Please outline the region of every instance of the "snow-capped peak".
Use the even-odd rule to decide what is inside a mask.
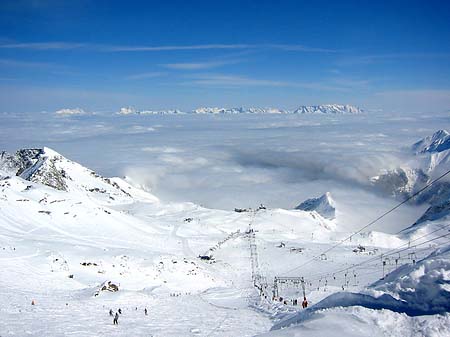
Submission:
[[[435,153],[444,151],[450,149],[450,133],[445,130],[437,130],[432,136],[428,136],[420,140],[413,145],[412,148],[415,153]]]
[[[292,110],[288,110],[271,107],[233,107],[229,108],[219,107],[200,107],[188,112],[184,112],[178,109],[164,110],[137,110],[131,107],[123,107],[116,113],[122,115],[143,115],[166,114],[183,114],[187,113],[196,114],[358,114],[364,111],[358,107],[350,105],[332,104],[326,104],[328,105],[304,106],[300,106],[299,108]]]
[[[256,114],[287,113],[287,111],[276,108],[265,108],[251,107],[247,108],[241,107],[223,108],[213,107],[201,107],[192,111],[192,113],[197,114]]]
[[[327,105],[305,106],[301,106],[294,111],[294,113],[307,114],[358,114],[364,111],[358,107],[350,105],[332,104],[325,104]]]
[[[136,110],[134,108],[130,107],[123,107],[116,113],[122,115],[126,115],[135,114],[136,112]]]
[[[245,108],[242,107],[232,108],[204,107],[198,108],[192,111],[192,113],[203,114],[239,114],[243,113],[252,114],[271,114],[275,113],[280,114],[282,113],[287,114],[353,114],[363,113],[363,110],[357,107],[351,105],[329,104],[327,105],[305,106],[301,106],[294,110],[286,110],[275,108],[259,108],[255,107]]]
[[[177,109],[163,110],[136,110],[135,108],[129,107],[122,107],[117,113],[117,114],[122,115],[147,115],[168,114],[182,114],[183,112]]]
[[[320,197],[308,199],[303,202],[294,209],[308,211],[315,211],[324,217],[330,219],[335,219],[335,203],[331,196],[331,192],[327,192]]]
[[[46,157],[50,158],[59,157],[64,157],[56,151],[50,148],[46,147],[43,148],[43,153],[44,153]]]
[[[65,115],[63,116],[72,115],[82,115],[87,114],[87,112],[80,108],[62,108],[64,109],[57,110],[55,113],[55,114],[60,115]]]
[[[131,185],[117,178],[105,178],[97,174],[93,171],[83,166],[64,157],[57,152],[47,147],[40,149],[23,149],[19,150],[14,154],[9,154],[4,151],[0,153],[0,170],[11,176],[17,176],[28,181],[49,186],[57,190],[64,191],[70,191],[76,194],[81,195],[89,194],[96,199],[104,203],[110,203],[116,199],[124,202],[133,200],[135,190]],[[142,193],[136,199],[144,199],[147,201],[157,201],[157,198],[147,192],[144,198]]]

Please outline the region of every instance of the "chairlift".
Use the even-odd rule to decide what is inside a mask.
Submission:
[[[383,260],[382,263],[382,277],[381,279],[383,280],[385,276],[385,272],[386,260]]]
[[[411,252],[410,254],[409,252],[409,257],[413,264],[415,264],[417,259],[416,253],[415,252]]]

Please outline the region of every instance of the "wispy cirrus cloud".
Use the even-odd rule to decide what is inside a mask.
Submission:
[[[147,52],[170,51],[183,51],[206,50],[240,50],[263,49],[272,49],[284,51],[311,52],[326,53],[337,52],[331,49],[311,47],[298,44],[216,44],[218,43],[210,44],[178,45],[162,45],[156,46],[136,45],[132,46],[122,45],[94,44],[90,43],[66,42],[61,41],[59,42],[32,42],[8,43],[0,44],[0,49],[44,50],[68,50],[83,49],[100,52]]]
[[[224,49],[228,49],[232,50],[237,49],[248,49],[253,47],[247,44],[206,44],[202,45],[179,45],[157,46],[124,46],[102,45],[97,45],[100,51],[119,52],[123,52],[156,51],[172,51],[195,50],[203,50]]]
[[[23,61],[19,60],[7,59],[0,59],[0,66],[15,67],[21,67],[42,68],[46,68],[55,66],[55,65],[51,63],[41,62]]]
[[[234,87],[249,86],[275,86],[280,87],[285,86],[289,86],[289,82],[280,81],[274,80],[261,79],[251,78],[243,76],[237,75],[211,74],[196,74],[192,76],[192,80],[184,83],[187,84],[192,84],[214,86]]]
[[[145,73],[140,73],[131,75],[126,77],[126,79],[131,80],[136,80],[153,78],[162,77],[168,74],[164,72],[143,72]]]
[[[310,47],[308,46],[296,44],[261,44],[260,47],[263,48],[272,49],[276,49],[286,51],[293,51],[308,52],[329,53],[334,53],[339,52],[341,51],[331,49],[323,48]]]
[[[61,42],[37,42],[35,43],[14,43],[0,44],[0,48],[5,49],[18,49],[39,50],[65,50],[85,48],[94,46],[87,44],[83,43]]]
[[[182,70],[200,70],[211,69],[221,67],[227,65],[239,63],[242,61],[240,60],[224,60],[222,61],[213,61],[197,62],[177,63],[163,64],[162,66],[169,69]]]
[[[183,85],[191,85],[210,86],[228,88],[235,88],[255,86],[274,87],[285,87],[300,88],[312,90],[347,91],[352,90],[348,86],[336,84],[332,82],[322,81],[324,82],[305,82],[287,81],[271,79],[254,78],[240,75],[220,74],[209,74],[194,74],[189,76],[191,80],[180,83]]]
[[[427,52],[425,53],[398,53],[376,54],[368,55],[352,56],[344,57],[337,60],[337,65],[342,66],[367,65],[383,62],[387,62],[399,60],[418,59],[443,59],[450,58],[450,53],[439,53]]]

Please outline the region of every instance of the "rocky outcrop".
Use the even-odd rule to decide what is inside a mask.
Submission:
[[[94,296],[97,296],[101,294],[101,292],[115,292],[119,291],[119,289],[118,285],[115,284],[110,281],[105,281],[105,282],[101,284],[99,289],[94,293]]]
[[[45,153],[45,149],[21,149],[16,152],[14,156],[3,151],[0,156],[0,168],[5,171],[13,175],[19,176],[24,179],[30,181],[43,184],[59,190],[67,191],[67,185],[65,181],[66,173],[63,169],[58,169],[54,163],[63,156],[51,154]]]

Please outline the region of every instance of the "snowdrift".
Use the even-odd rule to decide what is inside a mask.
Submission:
[[[413,316],[444,314],[450,311],[450,245],[436,251],[426,258],[413,265],[405,265],[368,287],[364,293],[355,293],[341,292],[333,294],[309,308],[284,319],[273,326],[272,331],[298,324],[314,318],[318,318],[317,313],[330,308],[359,306],[376,310],[386,309],[395,312]]]

